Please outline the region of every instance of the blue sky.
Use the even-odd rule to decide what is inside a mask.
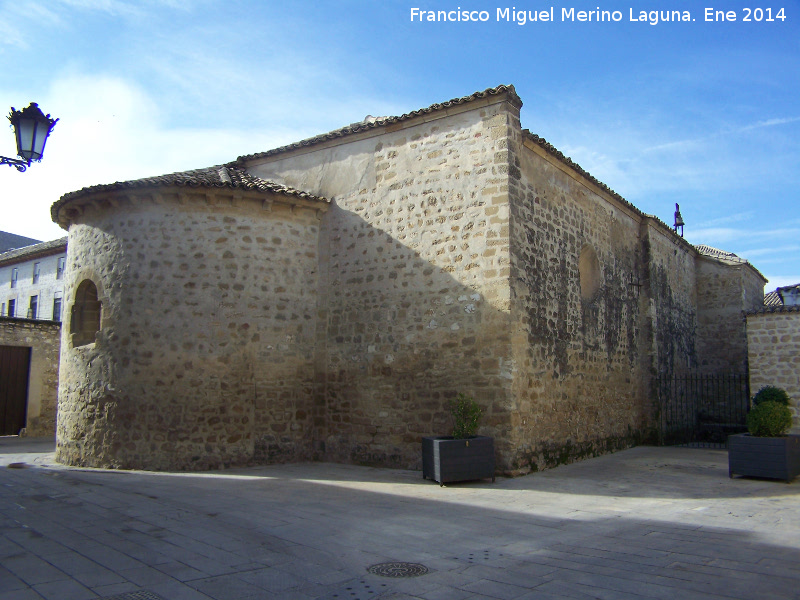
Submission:
[[[680,202],[687,240],[734,252],[751,261],[770,281],[766,290],[800,281],[800,4],[795,0],[773,5],[771,23],[752,11],[746,23],[748,1],[724,0],[720,5],[677,0],[546,4],[518,1],[520,5],[484,2],[359,1],[279,2],[248,0],[61,0],[0,2],[0,106],[21,108],[33,101],[60,120],[48,142],[44,161],[22,174],[8,167],[0,168],[0,229],[44,240],[65,235],[49,218],[49,206],[63,194],[87,186],[214,165],[332,130],[372,115],[397,115],[501,84],[514,84],[523,102],[522,125],[545,139],[638,207],[671,224],[675,203]],[[411,22],[411,10],[457,10],[488,10],[487,22]],[[554,6],[554,22],[497,22],[497,9],[511,8],[544,11]],[[620,11],[620,22],[561,21],[562,9]],[[642,11],[689,11],[692,22],[630,21]],[[706,22],[706,7],[735,12],[736,21]],[[0,156],[16,154],[11,130],[0,138]]]

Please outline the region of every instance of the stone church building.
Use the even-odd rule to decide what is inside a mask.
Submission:
[[[692,246],[659,219],[643,213],[519,123],[521,101],[512,86],[501,86],[395,117],[372,118],[314,138],[210,168],[82,189],[65,195],[52,206],[52,219],[70,233],[57,428],[57,458],[67,464],[155,469],[203,469],[236,464],[317,459],[419,469],[421,437],[451,432],[446,402],[460,391],[473,396],[484,409],[481,433],[494,436],[499,472],[522,473],[637,443],[652,435],[656,416],[655,378],[688,371],[743,372],[748,358],[742,311],[763,305],[764,277],[744,260],[710,248]]]

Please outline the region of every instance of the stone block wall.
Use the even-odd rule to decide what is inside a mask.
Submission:
[[[648,298],[649,339],[652,377],[671,377],[685,375],[697,367],[696,339],[697,323],[697,296],[695,260],[696,250],[666,227],[648,218],[646,226],[644,259],[647,273],[643,292]]]
[[[57,460],[69,464],[155,469],[170,468],[201,469],[254,461],[306,460],[313,457],[314,380],[317,304],[317,244],[319,223],[316,211],[274,203],[268,211],[260,200],[234,200],[221,191],[190,194],[159,190],[158,195],[129,195],[96,209],[88,208],[71,223],[58,420]],[[90,279],[97,287],[102,307],[101,327],[92,343],[77,346],[69,322],[78,285]]]
[[[748,368],[748,341],[743,313],[763,307],[765,279],[747,263],[733,264],[700,254],[697,258],[697,301],[698,309],[697,356],[698,370],[702,373],[746,373]]]
[[[519,124],[519,105],[510,97],[496,96],[374,129],[290,147],[247,161],[246,168],[257,176],[335,199],[335,207],[323,218],[320,312],[326,322],[325,357],[318,365],[326,412],[325,458],[336,460],[417,468],[421,436],[450,432],[445,402],[459,392],[471,393],[486,410],[482,433],[495,436],[500,470],[525,472],[635,443],[653,434],[655,377],[688,372],[696,366],[697,296],[694,248],[666,227],[527,140]]]
[[[546,468],[635,443],[645,435],[651,418],[647,385],[649,365],[645,358],[650,349],[645,341],[648,305],[646,296],[629,284],[646,278],[640,216],[550,155],[539,145],[512,131],[514,155],[511,167],[512,328],[514,335],[513,427],[511,432],[512,472],[525,472]]]
[[[794,421],[793,433],[800,433],[800,307],[775,307],[747,314],[746,319],[750,384],[751,393],[755,394],[760,388],[768,385],[785,389],[790,398]]]
[[[55,435],[58,379],[59,375],[58,368],[60,347],[61,327],[59,323],[16,319],[0,318],[0,345],[28,347],[32,349],[31,354],[26,421],[26,436],[51,436]]]
[[[482,430],[505,442],[510,425],[512,356],[510,343],[507,154],[508,119],[518,119],[518,107],[504,97],[494,97],[358,134],[284,152],[247,163],[249,173],[335,200],[323,221],[320,304],[326,329],[325,358],[319,365],[326,411],[325,457],[330,460],[419,468],[422,436],[450,434],[452,426],[445,404],[460,391],[473,396],[486,409]]]
[[[395,118],[359,123],[343,130],[237,161],[236,171],[311,194],[328,209],[242,196],[222,182],[212,190],[189,191],[151,183],[146,191],[118,190],[104,198],[104,187],[58,207],[58,223],[70,225],[70,257],[61,370],[58,459],[71,464],[151,468],[206,468],[229,464],[317,459],[419,469],[421,437],[452,432],[447,403],[461,392],[474,397],[485,411],[480,433],[494,437],[500,472],[525,473],[634,444],[652,434],[656,377],[683,373],[697,366],[698,297],[695,249],[658,220],[642,213],[519,126],[520,102],[511,88],[498,88]],[[82,282],[93,281],[103,308],[98,333],[66,323]]]

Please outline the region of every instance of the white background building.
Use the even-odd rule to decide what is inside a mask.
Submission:
[[[64,284],[63,276],[66,263],[67,237],[15,249],[0,254],[0,316],[44,320],[61,321],[62,315]]]

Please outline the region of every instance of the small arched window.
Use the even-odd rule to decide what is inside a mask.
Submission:
[[[584,300],[591,300],[599,290],[601,285],[601,279],[600,264],[596,254],[592,246],[587,244],[581,251],[579,262],[580,286],[581,298]]]
[[[71,325],[72,343],[74,347],[85,345],[95,341],[95,335],[100,329],[102,305],[98,298],[97,286],[90,280],[84,280],[77,288],[71,316]]]

